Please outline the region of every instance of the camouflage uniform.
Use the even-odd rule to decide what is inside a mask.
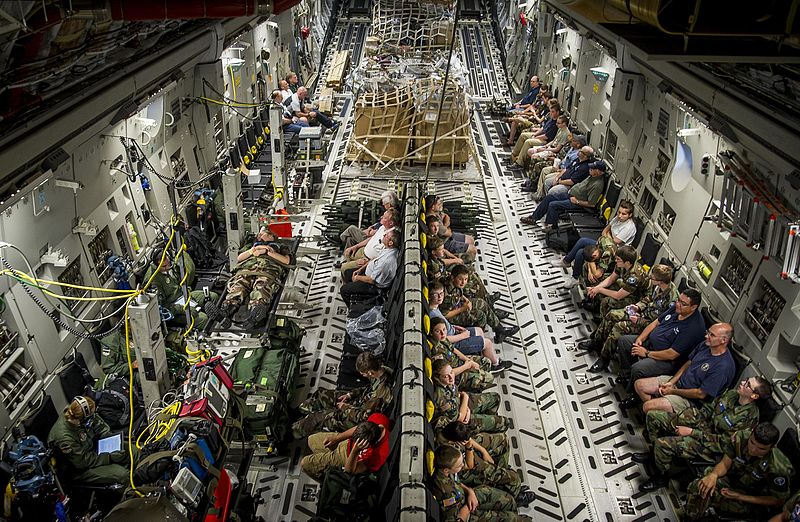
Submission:
[[[61,415],[51,429],[48,436],[48,446],[54,450],[60,478],[64,480],[80,484],[99,485],[126,484],[129,479],[129,473],[124,464],[128,463],[128,454],[123,451],[99,454],[94,449],[95,440],[112,435],[109,426],[95,413],[88,428],[81,425],[75,425],[68,421],[65,416]]]
[[[431,256],[430,256],[426,263],[427,263],[427,272],[426,274],[429,281],[446,281],[449,277],[449,273],[445,264],[441,260],[435,259]]]
[[[497,465],[505,467],[508,466],[509,458],[509,442],[505,433],[488,433],[480,432],[474,434],[473,437],[476,442],[486,449]]]
[[[778,449],[773,447],[767,455],[761,458],[750,457],[747,451],[747,443],[752,430],[748,429],[736,432],[724,445],[725,454],[732,459],[732,466],[725,476],[718,480],[713,494],[706,500],[699,495],[699,479],[694,480],[689,486],[686,513],[687,517],[698,518],[710,507],[729,513],[765,520],[771,515],[772,508],[766,508],[726,498],[719,492],[725,487],[747,495],[770,496],[783,500],[789,497],[789,479],[795,472],[788,458]]]
[[[491,522],[528,520],[527,517],[520,516],[517,512],[517,507],[514,498],[508,493],[486,485],[481,485],[473,489],[478,501],[478,506],[476,510],[470,517],[470,521],[482,521]],[[455,522],[461,509],[466,502],[466,493],[457,476],[446,475],[440,470],[435,470],[431,480],[431,491],[441,506],[441,522]]]
[[[279,290],[287,272],[287,266],[265,253],[260,256],[252,256],[238,263],[234,269],[232,275],[227,284],[227,292],[224,305],[238,307],[244,302],[245,296],[249,294],[249,310],[259,304],[268,306],[274,294]]]
[[[619,268],[614,269],[619,277],[609,289],[613,290],[622,289],[629,291],[629,295],[621,299],[616,299],[606,296],[602,299],[600,310],[601,316],[604,317],[613,309],[623,308],[628,305],[639,301],[649,291],[650,281],[648,275],[637,261],[630,270]]]
[[[477,450],[473,450],[474,463],[474,467],[471,469],[464,468],[460,474],[460,478],[464,484],[472,487],[476,487],[485,484],[490,484],[509,493],[514,499],[520,494],[522,482],[518,474],[510,468],[489,463],[482,458]],[[466,464],[466,451],[463,447],[453,446],[462,451],[462,455]]]
[[[472,434],[472,438],[479,444],[484,447],[498,466],[504,467],[508,466],[509,458],[509,443],[506,434],[502,432],[494,433],[477,432]],[[435,434],[437,445],[449,443],[449,441],[442,436],[440,430],[436,429]]]
[[[488,293],[483,282],[478,274],[474,270],[470,272],[469,277],[465,286],[462,290],[465,296],[472,300],[477,299],[486,299]]]
[[[113,375],[120,376],[128,376],[128,360],[125,340],[124,325],[99,340],[101,347],[101,367],[104,375],[108,377]],[[131,345],[131,364],[136,360],[136,352]]]
[[[466,391],[481,392],[495,385],[494,377],[489,371],[491,368],[491,362],[486,358],[482,356],[469,356],[468,359],[477,363],[482,367],[478,370],[472,370],[466,371],[460,374],[457,379],[458,389]],[[454,346],[446,339],[439,342],[434,342],[431,346],[431,356],[435,359],[440,357],[446,360],[454,370],[465,363],[453,352]]]
[[[369,386],[349,390],[333,389],[318,389],[297,407],[305,413],[311,413],[336,408],[338,398],[344,394],[351,394],[347,404],[351,406],[359,406],[372,399],[381,399],[386,405],[392,401],[393,381],[393,369],[383,366],[384,373],[380,378],[371,380]]]
[[[800,489],[786,502],[783,509],[784,513],[789,514],[788,522],[800,522]]]
[[[461,326],[475,326],[484,327],[488,325],[494,328],[500,324],[500,322],[491,307],[485,299],[477,298],[469,298],[472,304],[472,309],[461,313],[453,317],[448,319],[450,323]],[[449,283],[446,286],[446,295],[440,307],[442,314],[446,316],[449,311],[459,307],[465,294],[463,290]]]
[[[614,262],[617,246],[613,239],[602,235],[598,240],[601,252],[600,257],[596,262],[597,266],[603,270],[603,275],[598,283],[613,272],[615,267],[615,262]],[[582,269],[582,279],[586,284],[590,284],[588,276],[588,261],[586,261]]]
[[[755,401],[744,405],[739,405],[739,395],[736,388],[725,392],[712,403],[706,403],[701,408],[691,407],[684,410],[679,414],[657,411],[648,412],[646,422],[648,436],[654,443],[654,453],[656,464],[661,471],[666,472],[675,457],[686,459],[718,460],[724,452],[724,444],[734,432],[752,428],[758,423],[759,411]],[[693,428],[693,433],[687,437],[674,436],[675,427],[680,425]]]
[[[600,340],[605,339],[601,354],[604,359],[611,359],[617,348],[617,341],[622,335],[639,334],[654,320],[670,306],[678,297],[678,291],[676,285],[671,282],[668,288],[662,291],[658,286],[654,286],[651,292],[634,305],[639,309],[639,319],[635,323],[629,320],[624,308],[612,310],[605,316],[604,320],[598,328],[596,338]]]
[[[381,378],[372,380],[370,386],[347,392],[340,390],[318,390],[298,407],[301,411],[309,412],[305,417],[293,423],[292,430],[295,438],[298,439],[323,430],[338,432],[346,431],[364,421],[375,411],[384,411],[393,399],[393,372],[384,366],[385,372]],[[351,393],[351,399],[341,408],[337,408],[336,403],[337,398],[344,393]]]
[[[469,398],[468,403],[471,413],[469,425],[473,431],[484,432],[498,432],[507,430],[506,418],[496,414],[500,403],[500,397],[497,393],[489,392],[478,394],[467,393]],[[453,421],[458,419],[460,403],[460,393],[456,386],[444,386],[436,384],[434,390],[435,419],[434,426],[440,428]]]

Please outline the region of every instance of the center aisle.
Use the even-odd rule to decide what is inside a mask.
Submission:
[[[566,272],[551,266],[550,261],[561,259],[561,255],[547,248],[542,229],[522,226],[518,220],[536,208],[533,199],[518,189],[522,180],[504,172],[502,163],[510,154],[502,148],[500,133],[506,125],[485,115],[487,105],[477,102],[473,118],[473,133],[483,173],[485,195],[473,196],[486,218],[479,231],[479,251],[476,267],[491,291],[499,288],[504,295],[499,302],[501,309],[514,312],[521,332],[503,343],[500,350],[504,358],[513,360],[514,367],[498,380],[503,403],[503,413],[514,418],[514,428],[509,430],[514,466],[520,470],[524,480],[537,495],[537,500],[525,512],[539,520],[646,520],[673,521],[677,519],[667,498],[662,494],[643,494],[638,492],[638,485],[646,470],[631,460],[631,453],[645,450],[640,427],[616,405],[621,391],[609,375],[595,375],[585,372],[594,360],[584,353],[575,351],[575,345],[586,338],[593,326],[590,316],[576,307],[563,283]],[[449,191],[438,182],[436,192],[447,202]]]

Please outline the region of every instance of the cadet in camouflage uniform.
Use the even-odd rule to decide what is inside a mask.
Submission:
[[[449,363],[453,370],[459,390],[481,392],[495,385],[494,377],[490,372],[492,365],[488,359],[482,356],[465,356],[446,339],[446,328],[445,321],[439,317],[431,319],[431,358],[436,359],[443,359]]]
[[[440,359],[433,362],[435,419],[434,426],[440,428],[455,420],[464,421],[475,431],[484,432],[497,432],[504,431],[509,427],[506,418],[496,414],[500,403],[500,398],[499,394],[492,392],[477,394],[459,391],[455,384],[455,379],[452,368],[446,361]]]
[[[532,492],[528,491],[528,486],[523,484],[518,474],[506,465],[497,465],[488,450],[479,444],[474,438],[470,437],[470,429],[462,423],[456,422],[451,422],[440,431],[445,444],[452,445],[462,452],[465,466],[460,476],[462,482],[470,486],[477,486],[488,484],[508,492],[513,496],[518,507],[524,507],[534,500],[535,496]]]
[[[767,422],[762,422],[754,429],[735,432],[725,446],[725,454],[720,462],[701,479],[694,480],[688,487],[688,497],[685,513],[688,518],[698,518],[704,514],[709,507],[725,512],[765,521],[775,509],[789,498],[789,482],[794,473],[794,469],[788,458],[778,449],[773,446],[778,442],[780,433],[776,427]],[[767,503],[764,505],[756,505],[751,499]]]
[[[150,288],[156,291],[161,306],[169,310],[177,321],[183,321],[185,317],[185,310],[184,305],[175,303],[183,298],[179,266],[172,259],[167,253],[160,268],[153,278]],[[197,308],[190,305],[191,318],[195,320],[194,329],[203,330],[208,322],[208,316]],[[154,271],[161,262],[162,250],[155,250],[151,258],[152,264],[145,277],[145,281],[149,281]],[[187,282],[194,273],[194,263],[190,260],[190,256],[183,250],[181,254],[185,263],[184,277]],[[201,290],[189,291],[189,299],[202,306],[205,301],[205,293]],[[220,297],[215,292],[209,292],[209,297],[213,301]]]
[[[589,245],[584,250],[584,262],[582,270],[582,280],[587,287],[603,281],[607,277],[613,273],[614,267],[614,259],[616,255],[617,246],[613,239],[607,236],[601,236],[596,245]],[[596,274],[595,281],[590,276],[590,270]]]
[[[233,274],[227,284],[227,292],[223,305],[226,314],[231,317],[243,303],[245,299],[249,294],[248,307],[250,311],[249,321],[253,326],[266,318],[270,302],[273,296],[280,288],[282,282],[285,278],[287,268],[291,261],[288,248],[274,242],[278,239],[270,230],[263,226],[256,236],[256,240],[251,248],[243,250],[237,258],[237,264],[233,270]]]
[[[434,237],[428,240],[429,258],[426,262],[427,266],[426,274],[429,281],[438,281],[444,284],[461,274],[467,274],[467,279],[463,289],[464,295],[470,299],[484,299],[490,307],[500,298],[500,292],[489,294],[481,278],[468,264],[472,263],[473,259],[467,259],[468,254],[462,254],[459,259],[454,257],[449,259],[456,259],[455,263],[446,264],[446,252],[440,238]],[[493,311],[500,321],[509,316],[510,313]]]
[[[360,353],[356,360],[356,369],[362,376],[370,381],[369,386],[349,390],[327,389],[318,389],[297,408],[305,414],[336,408],[340,404],[351,406],[359,406],[373,399],[381,399],[386,405],[392,401],[393,383],[393,370],[387,366],[383,366],[381,358],[368,352]]]
[[[784,505],[782,512],[770,519],[769,522],[800,522],[800,490],[798,490]]]
[[[609,312],[593,334],[593,339],[598,342],[603,342],[599,360],[588,371],[595,373],[607,370],[610,361],[617,349],[617,341],[622,335],[639,334],[654,320],[660,316],[678,297],[678,291],[676,286],[672,281],[672,269],[665,265],[656,265],[651,270],[649,275],[652,286],[651,291],[638,302],[633,304],[635,315],[629,315],[627,308],[614,309]]]
[[[460,326],[473,326],[484,327],[489,324],[494,332],[496,343],[502,342],[505,338],[514,334],[519,330],[519,326],[506,327],[501,324],[500,319],[487,300],[478,297],[468,298],[467,293],[473,291],[466,287],[470,277],[463,267],[454,267],[451,280],[445,284],[445,296],[440,308],[441,313],[453,324]]]
[[[639,255],[633,247],[626,245],[617,248],[615,259],[616,267],[614,273],[608,277],[596,286],[589,287],[587,293],[590,298],[602,297],[600,310],[602,318],[606,316],[610,310],[624,307],[638,301],[643,298],[649,289],[649,277],[637,260]]]
[[[54,451],[61,482],[94,485],[126,484],[129,479],[129,472],[126,466],[129,460],[127,453],[123,451],[99,454],[95,452],[95,442],[112,434],[110,428],[95,412],[96,407],[92,398],[80,396],[75,398],[65,410],[50,430],[48,438],[48,446]]]
[[[440,234],[443,228],[439,217],[435,215],[428,215],[425,222],[429,231],[428,239],[441,239],[443,248],[447,252],[442,252],[446,257],[461,259],[463,263],[468,264],[474,263],[477,250],[475,246],[465,241],[460,241],[460,239],[465,239],[466,235],[455,233],[446,238]]]
[[[771,387],[768,381],[761,377],[752,377],[741,382],[737,388],[726,391],[711,403],[705,403],[701,408],[693,407],[687,408],[678,414],[656,410],[648,411],[646,419],[647,435],[653,446],[653,452],[658,473],[639,488],[643,491],[649,492],[667,485],[666,477],[674,459],[716,461],[724,454],[724,446],[734,432],[755,427],[759,420],[758,400],[771,396]],[[644,462],[650,459],[650,453],[637,453],[633,455],[633,461]]]
[[[299,410],[307,414],[304,418],[295,422],[292,427],[295,438],[301,438],[323,430],[336,431],[345,431],[366,420],[369,415],[376,411],[384,411],[393,399],[394,374],[391,369],[381,365],[381,359],[367,352],[358,355],[356,362],[356,368],[362,376],[370,380],[370,386],[345,392],[340,390],[318,390],[299,406]]]
[[[464,459],[460,451],[454,447],[445,444],[436,449],[434,460],[435,470],[431,480],[431,490],[441,507],[441,522],[453,522],[466,520],[491,521],[526,521],[530,519],[517,513],[517,505],[512,496],[506,492],[487,485],[482,485],[472,488],[462,483],[459,479],[459,475],[464,467]]]
[[[508,466],[509,458],[509,443],[508,438],[504,432],[491,433],[479,432],[469,429],[472,438],[479,444],[486,449],[494,461],[500,466]],[[464,425],[457,421],[453,421],[441,428],[435,431],[435,437],[437,445],[447,443],[448,440],[442,434],[443,431],[448,429],[449,425]]]

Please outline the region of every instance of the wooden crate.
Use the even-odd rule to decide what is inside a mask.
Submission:
[[[465,164],[470,157],[472,138],[469,122],[470,115],[465,93],[459,85],[451,81],[448,86],[437,132],[436,125],[443,80],[427,78],[416,82],[411,90],[415,103],[412,109],[412,126],[414,138],[412,148],[414,152],[412,160],[418,164],[427,164],[430,149],[427,145],[432,141],[435,133],[437,138],[431,160],[431,164],[456,166]]]
[[[354,110],[354,131],[348,154],[348,160],[386,163],[392,161],[401,160],[407,155],[411,137],[411,116],[410,112],[412,104],[410,88],[405,87],[388,92],[369,92],[361,94],[357,99]]]
[[[333,111],[336,105],[335,100],[335,92],[333,88],[326,87],[321,89],[318,101],[318,106],[320,111],[325,113],[329,115],[333,114]]]
[[[337,91],[341,91],[345,77],[348,71],[350,59],[350,53],[349,49],[344,51],[339,51],[334,54],[331,67],[326,80],[326,87],[332,88]]]

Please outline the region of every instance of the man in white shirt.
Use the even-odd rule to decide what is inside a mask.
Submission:
[[[322,112],[311,110],[306,111],[306,100],[308,96],[308,92],[306,87],[302,86],[292,96],[288,102],[293,115],[299,118],[306,118],[310,120],[316,120],[320,125],[334,130],[338,127],[338,123],[334,122],[331,118]]]
[[[583,237],[578,240],[568,254],[562,260],[552,261],[553,265],[560,268],[565,268],[572,265],[572,277],[568,276],[565,285],[568,289],[577,285],[581,276],[585,259],[584,249],[588,246],[600,243],[601,248],[607,246],[602,242],[608,242],[609,246],[613,241],[614,248],[624,245],[630,245],[636,234],[636,226],[633,218],[634,212],[634,204],[627,200],[621,200],[616,215],[604,229],[599,240]]]
[[[290,89],[287,80],[281,79],[278,84],[279,90],[282,96],[282,102],[286,102],[290,98],[292,97],[293,93]]]
[[[393,229],[386,233],[383,239],[383,247],[379,255],[354,271],[350,277],[350,281],[341,286],[340,292],[344,302],[349,307],[353,295],[378,295],[381,289],[388,288],[391,284],[397,271],[399,262],[399,252],[398,247],[400,240],[400,232]]]
[[[386,233],[392,230],[399,222],[399,213],[393,209],[388,209],[383,214],[380,221],[380,226],[373,235],[350,247],[345,249],[344,254],[347,261],[340,266],[342,272],[359,268],[367,264],[370,259],[377,258],[384,246],[382,241]]]

